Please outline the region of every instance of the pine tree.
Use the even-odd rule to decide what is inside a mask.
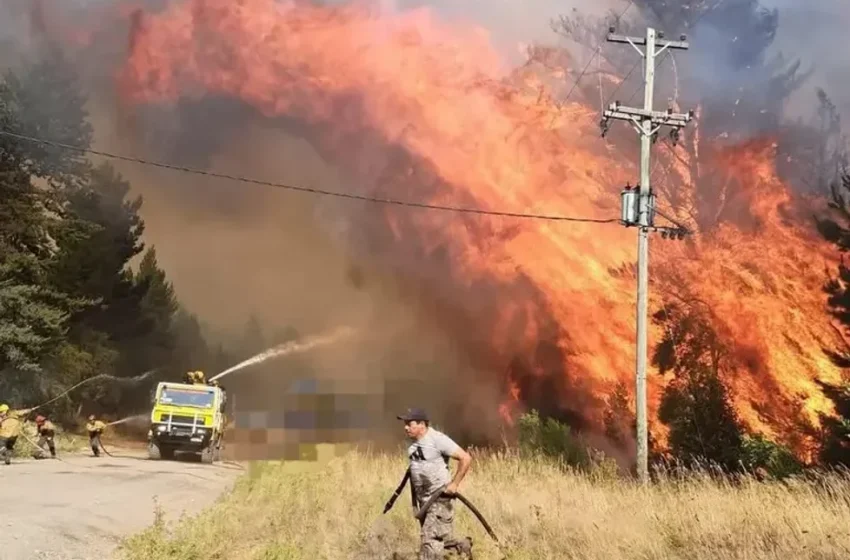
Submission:
[[[143,350],[137,353],[125,345],[125,351],[129,357],[136,354],[135,369],[140,371],[155,367],[162,367],[169,359],[175,345],[172,329],[173,320],[179,308],[173,286],[167,279],[165,272],[158,265],[155,248],[151,247],[144,254],[134,278],[134,290],[140,298],[137,331],[138,338],[132,341],[132,345]]]
[[[190,364],[192,369],[230,359],[207,346],[197,318],[179,308],[173,286],[157,262],[155,249],[149,247],[134,273],[130,262],[144,251],[144,222],[140,215],[142,199],[130,197],[130,184],[110,165],[93,166],[79,150],[62,149],[0,135],[0,372],[0,393],[23,403],[56,393],[84,379],[102,373],[131,376],[156,368],[170,375]],[[18,72],[8,72],[0,82],[0,129],[15,133],[38,137],[83,149],[91,147],[93,132],[85,107],[87,101],[73,68],[55,46],[49,45]],[[53,411],[74,415],[79,399],[94,399],[107,406],[146,405],[147,388],[132,387],[126,394],[109,384],[91,384],[53,405]]]
[[[821,415],[822,435],[820,458],[824,464],[850,466],[850,375],[844,382],[835,386],[820,382],[825,395],[833,401],[837,416]],[[826,351],[834,363],[843,368],[850,368],[850,268],[842,261],[839,265],[836,276],[825,283],[824,290],[827,294],[829,308],[844,338],[845,348]],[[847,201],[850,191],[850,173],[845,170],[838,181],[833,183],[831,207],[834,215],[818,217],[818,228],[825,239],[835,244],[842,253],[850,251],[850,206]]]
[[[26,67],[26,72],[18,74],[10,72],[4,77],[7,90],[6,102],[16,117],[11,128],[13,132],[85,149],[91,148],[93,129],[88,120],[88,113],[85,107],[87,99],[80,86],[79,79],[72,65],[67,61],[58,45],[49,44]],[[91,166],[82,152],[52,147],[34,142],[16,142],[6,138],[6,142],[15,143],[24,163],[24,169],[36,177],[44,179],[53,187],[72,186],[86,181]]]
[[[238,349],[240,356],[244,359],[252,356],[268,348],[269,344],[263,329],[257,316],[252,314],[246,323]]]
[[[50,280],[49,269],[57,248],[50,232],[55,231],[60,219],[48,213],[50,196],[34,186],[17,152],[0,145],[0,325],[0,367],[32,371],[40,370],[41,357],[65,338],[68,317],[82,304],[53,286]],[[0,120],[13,121],[14,115],[5,110],[0,113]],[[0,87],[0,109],[8,109],[2,97],[5,89]]]
[[[665,335],[653,353],[652,361],[662,375],[669,373],[674,374],[663,394],[659,410],[659,420],[670,428],[669,445],[672,456],[686,465],[694,465],[701,462],[710,462],[729,470],[737,469],[741,450],[743,427],[730,401],[730,396],[721,376],[725,355],[725,351],[707,321],[696,311],[669,304],[653,316],[654,321],[665,326]]]

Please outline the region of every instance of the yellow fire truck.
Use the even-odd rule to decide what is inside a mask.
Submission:
[[[224,425],[225,395],[221,387],[197,383],[160,382],[154,394],[151,415],[151,427],[149,433],[149,455],[151,459],[171,459],[176,451],[199,453],[203,463],[212,463],[220,459],[223,431]]]

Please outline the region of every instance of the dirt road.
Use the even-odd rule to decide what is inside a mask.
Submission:
[[[183,512],[194,513],[210,505],[243,471],[233,464],[204,465],[189,458],[172,461],[149,461],[139,450],[108,449],[115,457],[94,458],[83,454],[62,456],[63,461],[17,459],[9,466],[0,465],[0,558],[7,560],[105,560],[111,558],[121,538],[145,528],[154,521],[155,498],[165,513],[167,521],[175,519]]]

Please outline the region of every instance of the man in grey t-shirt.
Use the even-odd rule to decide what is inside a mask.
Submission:
[[[428,511],[421,526],[421,542],[418,560],[442,559],[447,550],[454,550],[471,558],[471,539],[467,538],[457,540],[452,537],[452,526],[454,519],[454,510],[451,495],[457,492],[460,483],[470,468],[471,456],[448,436],[431,427],[427,413],[420,409],[409,409],[406,414],[397,417],[405,423],[405,434],[413,441],[407,450],[410,461],[410,475],[420,509],[435,492],[444,487],[444,495],[436,500]],[[455,476],[451,477],[448,466],[450,457],[458,460],[460,464]]]

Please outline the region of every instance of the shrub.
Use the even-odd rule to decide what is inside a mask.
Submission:
[[[552,418],[542,419],[535,409],[529,413],[523,414],[518,420],[519,436],[519,447],[521,452],[527,455],[541,454],[545,456],[563,461],[566,465],[578,467],[587,467],[590,463],[590,453],[579,437],[572,434],[569,426],[563,424]]]
[[[518,421],[518,445],[521,455],[527,458],[542,456],[555,460],[563,467],[571,467],[591,474],[594,478],[603,479],[615,478],[619,473],[619,468],[615,461],[602,452],[587,445],[581,436],[572,433],[570,427],[552,418],[541,418],[536,410],[532,411],[521,416]]]
[[[741,446],[741,463],[747,471],[753,472],[761,468],[774,478],[783,479],[796,474],[800,474],[803,470],[803,466],[789,449],[765,438],[761,434],[744,437]]]

